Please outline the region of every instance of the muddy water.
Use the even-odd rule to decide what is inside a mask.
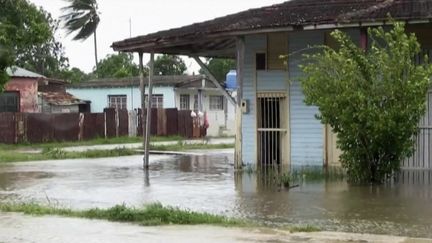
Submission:
[[[121,203],[137,206],[158,201],[166,205],[178,206],[183,208],[245,218],[269,224],[283,225],[288,224],[311,224],[326,230],[375,233],[421,237],[432,237],[432,172],[406,172],[397,184],[375,187],[352,187],[341,181],[327,181],[305,182],[298,187],[289,191],[275,187],[263,186],[255,175],[235,174],[232,165],[233,159],[232,153],[220,153],[192,156],[151,156],[150,170],[147,174],[141,170],[142,156],[85,160],[70,160],[47,162],[20,163],[0,166],[0,201],[12,200],[31,201],[55,204],[74,208],[107,207]]]

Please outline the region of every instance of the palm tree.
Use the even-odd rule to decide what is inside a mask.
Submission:
[[[73,40],[79,40],[83,41],[87,39],[92,35],[94,36],[94,44],[95,54],[96,70],[98,65],[97,50],[97,37],[96,32],[98,25],[100,21],[98,9],[98,5],[96,0],[64,0],[71,4],[61,9],[65,13],[61,18],[67,31],[68,35],[74,32],[79,32],[74,36]]]

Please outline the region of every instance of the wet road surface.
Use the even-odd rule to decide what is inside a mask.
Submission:
[[[122,223],[115,223],[104,221],[79,219],[52,217],[38,217],[24,216],[20,214],[0,214],[0,242],[16,243],[27,242],[55,243],[62,242],[83,242],[90,243],[94,242],[113,243],[121,242],[125,243],[134,242],[153,242],[200,243],[205,241],[206,243],[219,242],[244,242],[248,243],[257,242],[330,242],[337,242],[341,243],[356,242],[377,242],[406,243],[410,242],[427,243],[431,243],[432,240],[420,239],[408,239],[404,237],[399,237],[379,235],[359,234],[352,234],[329,232],[303,233],[295,233],[291,234],[287,231],[267,229],[232,228],[209,226],[173,226],[145,227]]]
[[[123,203],[133,206],[140,206],[147,203],[158,202],[167,205],[248,219],[273,225],[309,224],[330,231],[364,232],[382,234],[432,238],[432,198],[431,173],[410,175],[399,184],[374,187],[352,187],[341,181],[307,183],[289,191],[266,187],[253,175],[233,173],[233,155],[222,151],[198,156],[169,156],[155,155],[151,156],[150,171],[147,173],[142,170],[142,156],[114,158],[53,161],[9,164],[0,166],[0,201],[35,201],[79,209],[95,207],[107,207]]]

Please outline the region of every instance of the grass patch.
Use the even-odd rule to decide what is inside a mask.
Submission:
[[[172,207],[166,207],[159,203],[150,204],[141,208],[128,207],[124,205],[119,205],[106,209],[102,209],[96,208],[88,210],[74,210],[55,207],[44,206],[34,203],[22,203],[20,204],[0,204],[0,211],[7,212],[13,212],[22,213],[35,216],[52,215],[70,217],[93,219],[106,220],[116,222],[125,222],[137,224],[145,226],[166,225],[174,224],[177,225],[198,225],[203,224],[225,226],[246,226],[245,222],[238,220],[216,215],[205,213],[199,213]]]
[[[60,148],[76,146],[84,146],[99,145],[116,144],[139,143],[143,141],[143,137],[132,137],[124,136],[126,137],[102,138],[98,138],[90,140],[85,141],[65,142],[60,142],[38,143],[27,143],[12,145],[4,144],[0,144],[0,150],[7,150],[11,149],[15,150],[17,149],[40,148],[44,149],[55,148]],[[176,141],[180,141],[184,139],[179,136],[167,136],[165,137],[155,136],[150,138],[152,142]]]
[[[310,225],[296,225],[298,226],[293,226],[289,227],[289,231],[292,233],[301,232],[317,232],[321,231],[321,229],[317,227]]]
[[[168,145],[151,145],[151,150],[164,151],[179,151],[196,150],[217,149],[221,149],[234,148],[234,144],[188,144],[180,142],[176,143],[178,144]]]
[[[33,161],[50,160],[72,159],[85,158],[96,158],[115,157],[135,155],[140,153],[133,149],[120,148],[109,150],[90,150],[83,152],[67,152],[57,148],[46,148],[40,153],[32,154],[26,153],[22,153],[14,151],[8,150],[0,150],[0,163],[19,162]]]

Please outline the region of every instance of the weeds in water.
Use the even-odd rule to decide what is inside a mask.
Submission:
[[[47,156],[48,157],[52,159],[62,159],[66,158],[67,154],[65,151],[59,148],[45,148],[44,150],[43,148],[42,154]]]
[[[7,212],[15,212],[38,216],[47,215],[55,215],[59,216],[106,220],[116,222],[122,222],[135,223],[141,225],[148,226],[174,224],[179,225],[194,225],[205,224],[225,226],[246,226],[245,222],[238,220],[211,214],[194,212],[173,207],[166,207],[159,203],[150,204],[141,208],[128,207],[125,205],[118,205],[111,208],[105,209],[94,208],[94,209],[78,211],[58,207],[44,206],[34,203],[22,203],[20,204],[0,204],[0,211]]]
[[[272,186],[276,186],[280,188],[284,188],[289,189],[300,185],[306,182],[326,181],[345,180],[345,171],[341,168],[336,167],[330,168],[306,167],[301,168],[291,169],[291,171],[285,171],[280,167],[260,167],[256,171],[250,164],[243,169],[243,173],[245,173],[249,175],[254,174],[259,178],[261,184],[272,187]]]
[[[321,231],[321,229],[315,226],[309,225],[297,225],[299,226],[295,226],[289,227],[289,231],[292,233],[299,232],[317,232]]]
[[[243,168],[243,172],[247,173],[245,174],[251,175],[257,172],[256,171],[256,170],[254,166],[250,164],[248,164]]]

